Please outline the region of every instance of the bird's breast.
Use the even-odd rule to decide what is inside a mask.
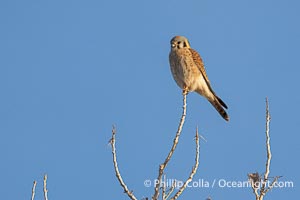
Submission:
[[[189,91],[193,91],[197,89],[197,82],[198,82],[201,75],[199,70],[195,63],[194,62],[191,54],[190,51],[186,51],[185,49],[180,49],[175,51],[171,51],[169,57],[171,69],[173,76],[174,79],[179,87],[183,89],[186,85],[189,89]]]

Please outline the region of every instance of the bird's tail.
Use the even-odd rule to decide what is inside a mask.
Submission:
[[[229,121],[229,117],[224,108],[228,109],[227,108],[226,104],[218,97],[216,96],[215,95],[214,99],[208,101],[215,107],[215,108],[223,118],[227,121]]]

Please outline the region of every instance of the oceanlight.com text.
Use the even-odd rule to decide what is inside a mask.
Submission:
[[[194,180],[188,183],[187,187],[192,188],[216,188],[214,187],[223,188],[251,188],[251,184],[250,181],[246,180],[242,181],[236,180],[216,179],[210,181],[203,179],[197,179],[199,180]],[[183,186],[184,182],[184,181],[173,179],[166,179],[162,181],[161,180],[160,187],[172,188],[171,187],[178,189]],[[294,182],[292,181],[282,181],[278,180],[278,181],[274,183],[273,187],[276,188],[293,188],[294,186]],[[147,179],[145,180],[144,181],[144,186],[147,187],[155,187],[155,186],[158,182],[158,180],[153,180]],[[272,185],[272,181],[267,181],[266,183],[266,187],[270,187]],[[260,187],[262,183],[263,182],[257,182],[254,187]]]

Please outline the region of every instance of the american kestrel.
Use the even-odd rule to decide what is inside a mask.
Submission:
[[[226,112],[224,108],[228,109],[227,108],[226,104],[218,97],[212,89],[208,78],[206,74],[203,62],[200,56],[194,49],[190,48],[190,45],[186,37],[181,36],[174,36],[171,41],[171,50],[169,56],[169,60],[172,73],[174,79],[179,87],[186,93],[194,91],[203,96],[211,103],[223,118],[227,121],[229,121],[229,117]]]

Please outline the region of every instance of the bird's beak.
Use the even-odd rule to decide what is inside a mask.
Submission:
[[[174,44],[173,42],[171,45],[172,48],[175,48],[176,46],[175,42]]]

